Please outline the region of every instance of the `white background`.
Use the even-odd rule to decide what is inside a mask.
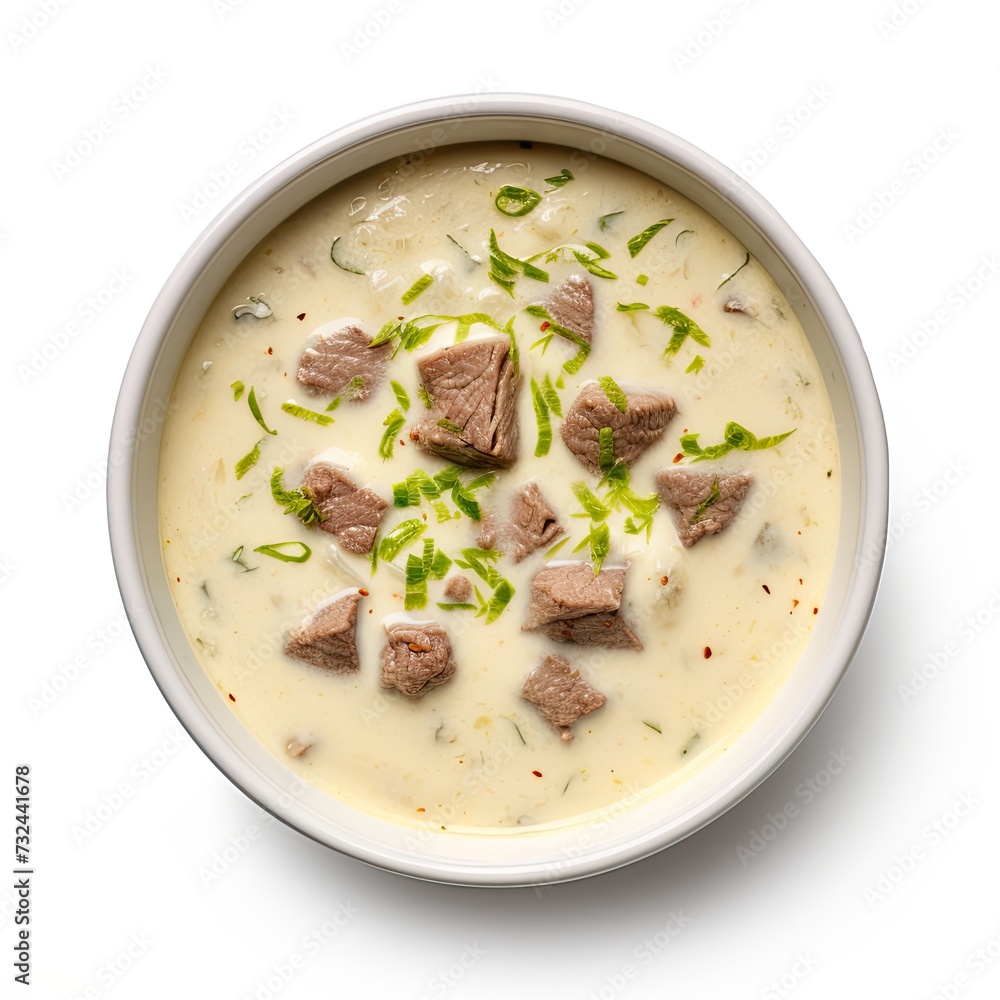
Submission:
[[[0,565],[4,624],[2,868],[13,865],[13,765],[32,764],[32,986],[36,997],[388,998],[599,997],[996,997],[1000,991],[997,751],[999,577],[995,523],[998,329],[997,11],[985,2],[735,0],[492,2],[372,0],[340,5],[309,0],[182,0],[155,6],[115,0],[10,0],[0,16],[0,91],[4,96],[0,262],[5,350],[0,372],[5,467]],[[159,288],[198,232],[238,189],[317,137],[363,116],[411,100],[480,90],[550,92],[598,103],[663,125],[740,171],[790,222],[832,277],[860,329],[883,400],[893,461],[892,540],[875,615],[856,661],[826,714],[783,768],[727,815],[682,844],[623,871],[542,891],[465,889],[417,883],[342,857],[267,819],[181,734],[124,625],[107,542],[103,468],[116,394],[134,339]],[[0,976],[7,996],[15,937],[13,876],[0,881]],[[795,816],[754,857],[740,851],[788,804]],[[851,759],[811,802],[802,791],[836,752]],[[221,194],[210,186],[214,172],[234,160],[239,168]],[[86,154],[88,134],[105,118],[111,126]]]

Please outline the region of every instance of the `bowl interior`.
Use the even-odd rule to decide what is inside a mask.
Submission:
[[[154,304],[130,360],[115,418],[109,466],[109,513],[116,570],[133,628],[153,676],[182,723],[215,763],[253,800],[308,836],[368,862],[409,875],[466,884],[531,884],[581,877],[636,860],[689,835],[744,797],[792,751],[825,707],[854,654],[871,610],[881,566],[887,520],[887,463],[884,426],[868,364],[851,320],[824,272],[773,209],[733,173],[683,141],[644,122],[586,105],[548,98],[492,95],[414,105],[349,127],[305,149],[238,196],[205,231],[175,271]],[[599,155],[629,165],[665,183],[709,212],[734,234],[771,275],[800,320],[825,377],[839,435],[842,486],[840,540],[824,609],[803,656],[772,703],[730,751],[669,792],[646,797],[575,825],[527,833],[439,834],[396,825],[355,811],[304,784],[259,745],[221,700],[191,651],[177,616],[163,569],[157,514],[158,461],[162,427],[176,373],[206,309],[249,249],[310,199],[375,163],[452,144],[497,139],[525,140],[570,146],[583,157]]]

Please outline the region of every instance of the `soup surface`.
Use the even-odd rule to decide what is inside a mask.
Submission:
[[[435,830],[506,830],[570,821],[665,790],[722,752],[756,719],[797,661],[821,610],[837,538],[840,490],[836,433],[822,376],[795,315],[768,275],[714,219],[663,184],[616,163],[559,147],[506,143],[446,147],[383,165],[322,195],[281,225],[246,257],[206,314],[177,377],[160,456],[159,512],[165,569],[191,646],[222,697],[261,743],[306,781],[360,810]],[[508,424],[469,449],[469,426],[504,409],[488,392],[462,414],[444,400],[458,345],[492,351],[503,360]],[[383,652],[399,622],[434,623],[445,631],[448,667],[408,692],[383,685]],[[308,469],[331,468],[385,507],[362,535],[323,530]],[[336,635],[346,653],[334,670],[286,650],[318,606],[356,602],[356,624]],[[359,353],[379,357],[374,372],[344,364],[337,390],[308,382],[308,356],[352,328],[363,335]],[[539,581],[581,573],[584,588],[618,580],[617,598],[551,613]],[[570,721],[522,696],[526,680],[543,662],[564,671],[547,678],[589,710]],[[533,481],[544,507],[539,540],[518,548],[510,521],[515,498]],[[699,493],[678,505],[676,484],[705,473]],[[579,421],[593,429],[585,447],[572,438]],[[396,652],[428,652],[412,635]]]

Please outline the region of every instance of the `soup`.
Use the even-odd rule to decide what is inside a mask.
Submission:
[[[304,780],[360,810],[426,829],[487,832],[571,822],[663,792],[724,752],[756,718],[797,662],[821,609],[837,540],[840,489],[836,432],[826,390],[806,336],[774,282],[737,241],[701,209],[657,181],[619,164],[551,145],[501,143],[452,146],[380,166],[325,193],[282,224],[247,256],[207,312],[178,375],[161,447],[159,509],[165,571],[192,648],[225,701],[261,743]]]

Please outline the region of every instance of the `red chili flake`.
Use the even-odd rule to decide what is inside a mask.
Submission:
[[[547,330],[551,325],[549,321],[543,321],[540,327],[540,331],[543,332]]]
[[[800,603],[798,599],[793,599],[792,604],[793,608],[797,607],[799,603]]]
[[[427,810],[423,807],[418,807],[415,812],[422,813],[426,811]]]
[[[181,582],[181,578],[180,577],[176,577],[176,582],[180,583]]]
[[[697,307],[701,305],[703,301],[703,297],[699,292],[692,297],[691,303],[692,307]]]
[[[300,321],[304,320],[306,313],[305,314],[304,312],[297,315],[297,319]]]
[[[672,460],[674,464],[678,463],[682,461],[684,457],[682,453],[677,453]]]
[[[816,615],[818,614],[818,607],[814,607],[813,610],[813,614]]]
[[[542,777],[542,772],[533,769],[532,774],[537,777]]]
[[[229,693],[228,696],[229,700],[233,702],[237,701],[236,700],[233,694]]]
[[[373,614],[373,609],[369,609],[368,613],[371,614]]]
[[[402,321],[404,320],[404,316],[399,316],[396,318],[400,321]]]
[[[707,645],[704,649],[703,654],[705,659],[709,659],[712,655],[712,649]]]
[[[669,582],[669,578],[668,576],[664,576],[660,578],[660,582],[661,586],[666,586]]]
[[[801,586],[803,583],[803,579],[799,577],[798,582]]]
[[[267,352],[268,355],[273,355],[273,347],[268,347]]]
[[[398,442],[400,446],[404,446],[405,448],[405,442],[401,437]]]
[[[769,588],[768,585],[764,584],[763,583],[762,587],[764,591],[768,594],[770,594],[771,593]]]
[[[359,594],[362,596],[369,596],[369,591],[363,588],[359,588]]]

